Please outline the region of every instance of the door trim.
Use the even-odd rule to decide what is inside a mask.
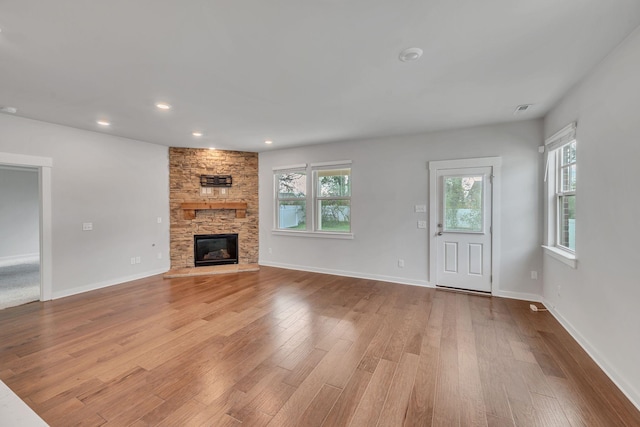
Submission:
[[[0,152],[0,164],[11,166],[30,167],[38,170],[39,180],[39,186],[40,232],[40,300],[43,301],[51,300],[53,295],[52,290],[52,192],[51,173],[53,162],[51,158]]]
[[[436,286],[436,267],[437,241],[436,237],[437,229],[437,174],[439,170],[482,167],[492,167],[492,195],[491,202],[492,210],[491,222],[492,226],[491,241],[491,268],[492,272],[491,291],[492,296],[500,287],[500,243],[501,171],[502,157],[485,157],[479,158],[460,159],[428,162],[429,176],[429,279],[430,285]]]

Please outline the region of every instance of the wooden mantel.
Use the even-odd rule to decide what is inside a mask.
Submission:
[[[247,202],[190,202],[188,203],[182,203],[180,208],[184,210],[184,219],[189,220],[195,219],[197,210],[220,210],[224,209],[229,210],[235,210],[236,218],[245,218],[246,216]]]

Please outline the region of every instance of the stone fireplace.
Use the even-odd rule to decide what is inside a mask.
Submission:
[[[170,147],[169,152],[170,178],[170,253],[172,269],[193,268],[197,260],[196,236],[211,235],[237,235],[235,261],[230,261],[226,254],[216,246],[210,246],[207,252],[209,259],[202,261],[224,261],[219,264],[236,263],[242,265],[257,264],[258,260],[258,153]],[[230,175],[233,179],[233,185],[225,187],[202,187],[200,180],[200,175]],[[216,257],[222,257],[222,260],[215,260]],[[216,265],[216,263],[198,265]]]

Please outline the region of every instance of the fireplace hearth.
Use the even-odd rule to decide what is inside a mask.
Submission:
[[[194,253],[195,267],[230,264],[238,264],[238,234],[209,234],[207,235],[194,235]]]

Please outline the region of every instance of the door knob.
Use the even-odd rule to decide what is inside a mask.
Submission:
[[[437,233],[438,236],[442,236],[443,234],[443,232],[441,231]]]

